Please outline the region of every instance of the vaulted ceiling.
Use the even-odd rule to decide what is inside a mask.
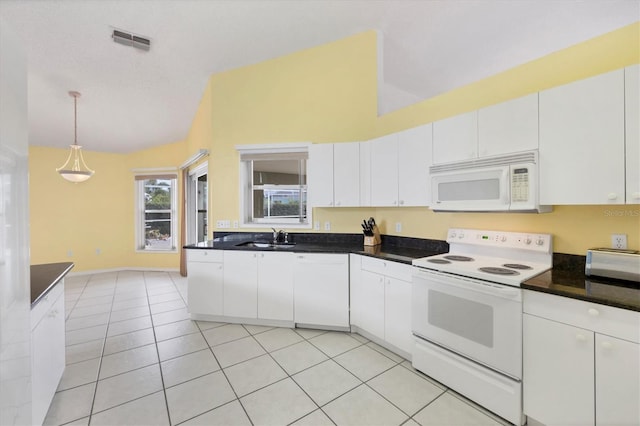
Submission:
[[[66,94],[71,89],[83,94],[78,103],[78,139],[85,149],[110,152],[128,152],[185,139],[210,75],[330,42],[367,30],[378,30],[381,35],[383,81],[379,82],[379,112],[385,113],[491,75],[640,20],[640,0],[242,0],[0,0],[0,23],[8,24],[23,40],[28,55],[29,115],[30,144],[63,148],[73,142],[73,100]],[[148,52],[114,43],[110,36],[115,28],[150,38],[152,45]]]

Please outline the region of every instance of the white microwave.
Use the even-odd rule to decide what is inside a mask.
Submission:
[[[537,151],[530,151],[504,156],[482,158],[460,162],[430,166],[432,198],[431,208],[435,211],[501,212],[551,212],[551,206],[539,206],[538,201],[538,172]]]

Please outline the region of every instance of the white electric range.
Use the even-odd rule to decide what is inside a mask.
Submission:
[[[447,238],[450,248],[449,253],[417,259],[412,262],[414,267],[412,290],[412,328],[414,336],[413,366],[515,424],[523,424],[522,405],[522,299],[520,283],[550,269],[552,265],[552,237],[548,234],[522,233],[464,229],[449,229]]]

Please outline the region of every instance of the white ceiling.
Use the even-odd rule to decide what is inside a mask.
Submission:
[[[379,112],[384,113],[480,79],[640,20],[640,0],[238,0],[0,0],[0,19],[23,39],[28,56],[30,144],[63,148],[73,142],[73,100],[66,94],[71,89],[83,94],[78,103],[78,142],[88,150],[112,152],[129,152],[185,139],[210,75],[340,39],[370,29],[378,30],[382,36],[383,76],[379,89]],[[114,43],[110,38],[113,27],[151,38],[151,51],[145,52]]]

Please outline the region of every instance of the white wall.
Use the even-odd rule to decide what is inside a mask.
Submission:
[[[17,38],[8,28],[5,22],[0,21],[0,425],[31,425],[30,306],[28,172],[27,86],[26,56]]]

